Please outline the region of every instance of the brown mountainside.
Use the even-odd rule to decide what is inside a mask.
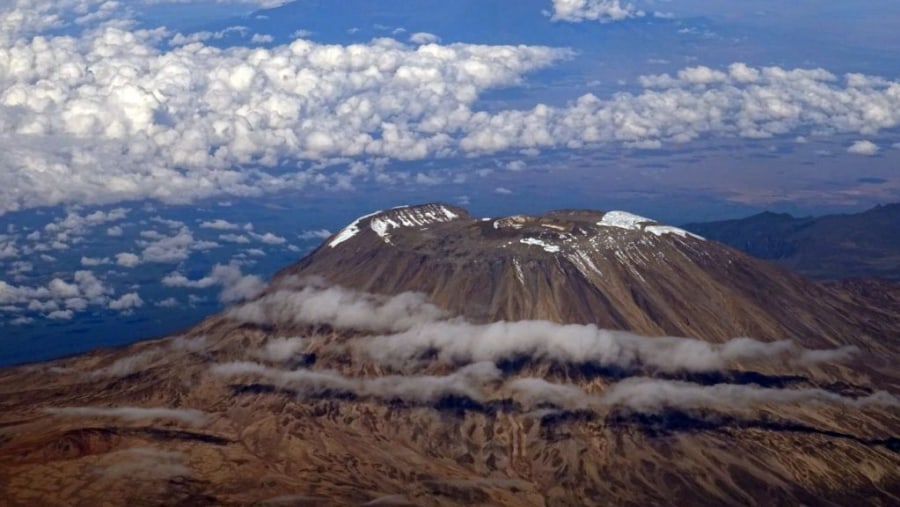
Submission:
[[[34,365],[0,370],[0,505],[506,505],[510,506],[645,505],[897,505],[900,501],[900,404],[897,362],[898,311],[895,305],[875,306],[872,286],[824,286],[683,231],[622,212],[559,211],[541,217],[473,218],[461,209],[438,204],[384,211],[357,220],[298,263],[280,272],[262,295],[209,318],[181,335]]]

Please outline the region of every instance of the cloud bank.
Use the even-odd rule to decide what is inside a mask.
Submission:
[[[649,378],[632,378],[613,384],[600,394],[589,394],[577,385],[552,383],[540,378],[519,378],[511,381],[505,385],[525,405],[533,408],[543,405],[551,405],[571,410],[590,409],[602,410],[613,407],[623,407],[636,412],[647,413],[660,413],[668,409],[740,409],[760,405],[791,405],[814,403],[833,404],[855,409],[874,407],[894,408],[900,406],[898,398],[883,391],[856,398],[843,396],[823,389],[771,389],[750,385],[719,384],[708,386],[693,383]]]
[[[227,316],[240,321],[259,324],[292,325],[330,325],[336,328],[376,332],[389,332],[405,330],[422,323],[434,321],[445,316],[445,312],[428,302],[422,293],[404,293],[394,296],[386,296],[364,293],[340,287],[324,287],[312,285],[298,290],[280,289],[227,311]]]
[[[854,346],[831,350],[807,350],[790,341],[764,342],[744,337],[733,339],[722,344],[715,344],[692,338],[664,337],[646,337],[625,332],[602,330],[593,325],[565,325],[544,321],[499,322],[490,324],[475,324],[455,320],[427,323],[398,334],[379,336],[357,343],[358,349],[374,359],[394,367],[401,367],[428,353],[449,364],[464,364],[474,362],[512,360],[523,357],[569,364],[597,364],[628,369],[643,368],[665,372],[689,371],[694,372],[722,370],[736,362],[760,360],[778,364],[829,362],[846,359],[858,351]]]
[[[694,372],[723,370],[736,362],[761,360],[784,365],[809,364],[846,360],[859,351],[854,347],[825,350],[806,349],[789,340],[764,342],[742,336],[718,345],[693,338],[665,337],[646,337],[621,331],[602,330],[594,325],[566,325],[545,321],[498,322],[489,324],[473,324],[459,318],[447,319],[446,313],[428,302],[421,293],[404,293],[394,296],[376,295],[343,288],[309,285],[298,290],[281,289],[227,311],[228,317],[244,322],[269,325],[329,325],[336,328],[378,333],[388,333],[353,342],[352,346],[356,352],[387,366],[402,368],[417,361],[426,354],[450,365],[527,358],[570,364],[597,364],[627,369],[644,368],[665,372],[689,371]]]
[[[653,149],[705,137],[757,138],[838,133],[873,134],[900,124],[900,82],[855,74],[839,77],[823,69],[754,68],[739,62],[723,69],[688,67],[672,75],[644,76],[639,91],[604,97],[585,94],[560,107],[537,104],[532,109],[480,111],[478,101],[489,90],[523,84],[525,76],[574,55],[566,48],[446,44],[421,36],[412,45],[385,38],[354,45],[325,45],[302,39],[269,48],[216,48],[198,40],[171,47],[166,42],[178,36],[163,30],[132,30],[119,18],[97,25],[97,20],[123,15],[110,1],[74,0],[30,6],[21,0],[0,9],[0,24],[6,28],[0,53],[0,165],[16,169],[0,173],[0,212],[59,203],[104,203],[147,198],[176,203],[221,194],[247,196],[306,185],[347,186],[356,178],[386,178],[384,165],[329,175],[315,168],[360,159],[387,161],[488,154],[512,150],[575,149],[611,144]],[[639,15],[634,8],[615,0],[555,0],[555,18],[560,20],[613,19]],[[40,34],[77,14],[96,17],[77,35]]]
[[[347,377],[333,370],[283,370],[252,362],[233,362],[212,366],[212,372],[217,375],[230,378],[237,377],[249,377],[263,380],[306,396],[317,396],[326,394],[347,393],[360,397],[381,399],[386,401],[399,400],[409,402],[430,404],[450,396],[460,396],[476,401],[482,401],[486,398],[483,385],[500,380],[502,373],[493,363],[485,362],[466,366],[449,375],[390,375],[375,377]]]

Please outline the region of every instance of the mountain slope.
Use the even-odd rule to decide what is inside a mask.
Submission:
[[[425,292],[437,305],[475,321],[541,319],[569,323],[593,323],[605,328],[624,329],[650,335],[696,336],[711,341],[721,341],[741,335],[770,340],[793,338],[811,346],[829,346],[849,342],[879,349],[889,337],[865,322],[887,318],[865,305],[848,304],[832,290],[714,242],[624,212],[556,211],[541,217],[520,216],[494,220],[474,220],[462,209],[434,205],[423,208],[400,208],[360,219],[295,265],[276,274],[274,285],[286,276],[322,276],[332,283],[375,293],[394,294],[410,290]],[[411,218],[425,208],[437,218],[429,220]]]
[[[872,277],[900,281],[900,203],[875,207],[865,212],[857,214],[796,218],[786,214],[763,213],[742,219],[714,222],[690,224],[683,226],[688,230],[731,246],[763,259],[768,259],[812,278],[830,280],[860,277]]]
[[[476,220],[463,210],[437,204],[382,211],[355,221],[307,257],[275,276],[265,294],[211,317],[181,335],[34,365],[0,370],[0,495],[6,505],[406,505],[893,505],[900,502],[900,401],[897,396],[895,309],[869,309],[866,289],[827,288],[683,231],[622,212],[559,211],[542,216]],[[693,338],[657,336],[664,329],[691,330]],[[749,328],[761,332],[756,341],[730,332]],[[643,331],[649,337],[602,327]]]

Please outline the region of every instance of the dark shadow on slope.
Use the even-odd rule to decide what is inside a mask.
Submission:
[[[684,372],[671,374],[657,373],[653,377],[669,380],[679,380],[704,385],[728,384],[749,385],[755,385],[766,388],[786,388],[797,384],[808,383],[808,378],[801,375],[769,375],[753,371],[728,370],[730,371],[696,372]]]
[[[612,412],[605,418],[605,422],[609,427],[618,429],[633,428],[638,429],[650,437],[663,437],[682,432],[694,433],[708,431],[713,431],[731,434],[738,430],[749,429],[758,429],[775,432],[814,435],[850,440],[866,446],[882,446],[894,452],[900,452],[900,437],[891,437],[880,439],[869,439],[846,433],[813,427],[799,422],[775,419],[765,416],[755,419],[749,419],[708,411],[691,412],[678,410],[666,410],[657,414],[644,414],[621,409]]]
[[[406,400],[398,397],[386,399],[371,397],[361,396],[349,391],[328,390],[309,393],[262,383],[241,384],[237,383],[228,385],[233,395],[267,395],[288,396],[292,398],[301,398],[306,400],[325,401],[354,402],[368,400],[383,404],[396,409],[407,409],[427,407],[443,412],[452,412],[462,416],[467,412],[475,412],[492,415],[502,412],[516,412],[521,410],[521,405],[510,399],[480,401],[461,395],[445,395],[431,402],[423,402]]]

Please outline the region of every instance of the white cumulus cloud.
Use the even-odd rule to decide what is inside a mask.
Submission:
[[[879,146],[872,142],[867,140],[861,140],[855,142],[847,149],[848,153],[859,155],[863,155],[868,156],[875,155],[880,150]]]
[[[644,12],[637,9],[632,5],[618,0],[552,0],[553,8],[551,19],[555,21],[575,22],[590,21],[609,22],[644,16]]]

